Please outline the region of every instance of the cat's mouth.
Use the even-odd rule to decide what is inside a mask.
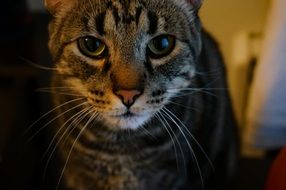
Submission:
[[[116,117],[125,118],[127,119],[130,118],[138,116],[138,114],[133,113],[129,110],[124,113],[116,116]]]
[[[121,114],[115,115],[104,116],[105,122],[109,123],[110,125],[108,126],[118,127],[122,129],[136,129],[143,125],[150,119],[150,115],[148,114],[143,114],[133,113],[132,111],[128,110],[127,111]]]

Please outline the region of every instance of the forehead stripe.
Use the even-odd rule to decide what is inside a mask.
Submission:
[[[136,19],[135,17],[136,21],[136,25],[138,25],[140,18],[140,17],[142,13],[142,8],[140,7],[138,8],[136,8],[136,17],[135,15]]]
[[[153,12],[152,11],[148,11],[149,27],[148,34],[155,34],[157,31],[158,19],[157,15]]]
[[[118,12],[118,9],[116,7],[112,7],[112,12],[115,22],[116,26],[118,26],[120,19]]]
[[[97,16],[95,20],[96,24],[96,28],[97,30],[100,35],[104,35],[105,34],[104,25],[105,18],[106,14],[106,11],[103,12],[98,15]]]

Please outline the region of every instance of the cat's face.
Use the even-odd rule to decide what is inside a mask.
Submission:
[[[195,63],[201,49],[200,34],[200,27],[192,5],[184,0],[55,0],[47,0],[46,4],[55,17],[50,26],[50,41],[49,45],[60,77],[66,87],[70,87],[75,93],[85,97],[89,104],[86,106],[92,106],[95,112],[99,112],[99,118],[109,126],[117,128],[128,128],[135,129],[147,122],[176,95],[180,89],[188,87],[195,72]]]

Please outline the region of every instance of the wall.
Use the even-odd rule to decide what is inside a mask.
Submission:
[[[243,105],[245,102],[246,93],[245,91],[247,67],[248,62],[245,60],[254,47],[248,47],[248,37],[252,34],[263,34],[267,13],[270,4],[269,0],[250,0],[246,1],[236,0],[205,0],[200,13],[201,15],[202,21],[206,29],[213,34],[219,43],[227,65],[230,89],[236,114],[240,124],[243,125]]]

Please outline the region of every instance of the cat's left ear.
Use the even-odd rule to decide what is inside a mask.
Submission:
[[[73,6],[75,0],[45,0],[45,5],[48,11],[53,15],[55,15],[61,12],[63,12],[69,9]]]

